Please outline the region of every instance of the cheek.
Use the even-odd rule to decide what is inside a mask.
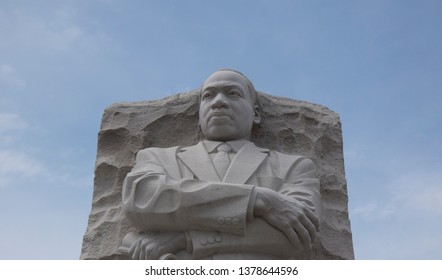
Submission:
[[[206,117],[208,112],[207,111],[205,108],[206,107],[200,107],[199,112],[199,119],[200,123],[205,120]]]
[[[248,122],[250,120],[252,120],[255,114],[252,108],[248,107],[242,107],[238,109],[238,114],[243,121]]]

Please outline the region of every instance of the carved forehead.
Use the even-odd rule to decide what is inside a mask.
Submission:
[[[205,81],[202,86],[203,88],[210,87],[222,87],[228,85],[238,85],[246,89],[248,88],[248,79],[243,75],[235,71],[231,70],[220,70],[210,75]]]

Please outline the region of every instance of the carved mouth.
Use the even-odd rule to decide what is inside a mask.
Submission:
[[[213,118],[214,117],[226,117],[231,118],[230,114],[226,113],[228,112],[222,111],[216,111],[214,112],[209,115],[209,119]]]

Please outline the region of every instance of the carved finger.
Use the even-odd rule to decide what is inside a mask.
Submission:
[[[139,258],[140,260],[144,260],[145,258],[145,250],[147,242],[146,239],[143,239],[140,245]]]
[[[284,232],[284,233],[288,238],[289,240],[296,249],[301,249],[301,241],[298,235],[295,231],[290,225]]]
[[[141,245],[142,240],[140,239],[139,241],[135,242],[135,246],[132,254],[132,259],[135,260],[140,259],[140,255]]]
[[[147,245],[146,244],[144,251],[144,259],[147,260],[151,259],[155,259],[152,253],[152,249],[150,245],[151,244]]]
[[[298,236],[288,221],[280,221],[277,217],[271,224],[278,229],[284,233],[290,242],[295,248],[300,249],[300,240]]]
[[[133,260],[133,255],[139,241],[135,241],[131,246],[129,249],[128,254],[128,255],[132,257]]]
[[[310,210],[311,209],[305,209],[304,214],[305,212],[306,217],[313,223],[316,229],[316,232],[319,232],[320,226],[319,220],[318,217],[315,212]]]
[[[303,223],[302,223],[297,219],[295,219],[292,223],[293,228],[297,235],[301,241],[302,247],[308,248],[311,247],[311,239],[310,235],[308,231],[305,227]]]
[[[312,223],[310,219],[305,216],[301,216],[300,218],[300,222],[302,223],[309,233],[311,240],[312,244],[313,243],[317,236],[317,233],[316,226]]]
[[[305,207],[307,207],[311,210],[313,211],[315,210],[315,206],[314,206],[313,202],[308,199],[303,197],[297,196],[296,199],[298,201],[303,202]]]
[[[140,259],[147,260],[145,259],[149,259],[150,249],[149,251],[150,244],[150,240],[146,238],[142,241],[140,253]]]

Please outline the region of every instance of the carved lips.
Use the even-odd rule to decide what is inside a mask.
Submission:
[[[232,117],[231,115],[228,111],[222,110],[216,110],[218,111],[213,111],[213,112],[209,114],[209,120],[219,120],[221,121],[225,119],[230,119],[231,121]]]

